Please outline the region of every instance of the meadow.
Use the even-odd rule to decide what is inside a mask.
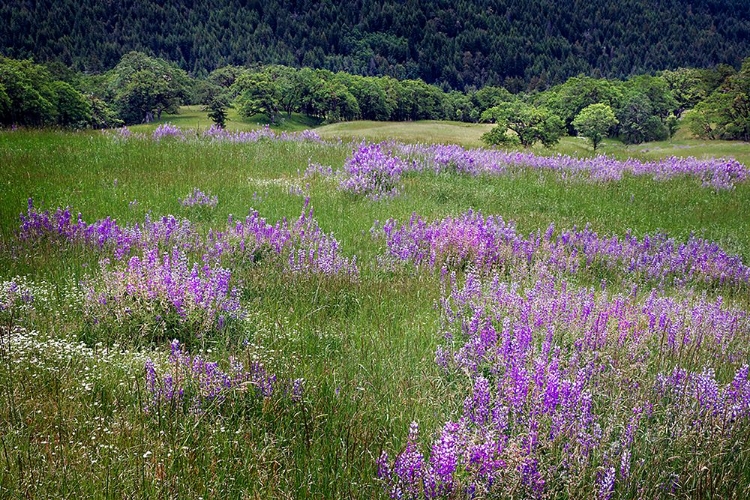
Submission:
[[[15,498],[740,498],[750,497],[750,215],[747,144],[701,142],[680,136],[672,142],[630,147],[604,142],[602,160],[578,139],[567,139],[556,149],[502,153],[477,150],[483,127],[443,123],[329,125],[308,133],[297,117],[272,130],[233,118],[226,133],[211,128],[195,109],[163,123],[110,132],[0,131],[0,392],[0,497]]]

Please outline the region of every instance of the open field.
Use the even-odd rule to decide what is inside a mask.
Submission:
[[[228,108],[227,129],[237,131],[249,131],[265,125],[273,125],[274,130],[292,132],[313,128],[320,124],[319,120],[295,113],[290,117],[283,113],[279,118],[276,124],[270,124],[265,115],[259,115],[249,118],[245,118],[239,115],[236,109]],[[213,123],[201,106],[197,105],[180,107],[179,114],[165,114],[161,119],[149,124],[138,125],[131,127],[133,131],[151,131],[161,123],[171,123],[183,129],[192,129],[200,131],[208,129]]]
[[[467,148],[484,147],[480,136],[492,129],[493,125],[442,121],[392,122],[358,121],[322,125],[311,118],[296,114],[291,117],[282,114],[278,124],[272,125],[273,130],[293,132],[314,128],[323,139],[340,139],[347,141],[365,140],[371,142],[387,141],[396,138],[402,142],[458,144]],[[739,141],[718,141],[698,140],[691,137],[687,131],[680,130],[672,140],[627,146],[614,139],[605,139],[597,153],[612,155],[618,158],[636,157],[644,159],[657,159],[672,156],[694,156],[699,158],[720,157],[726,156],[735,158],[746,165],[750,164],[750,144]],[[206,130],[212,123],[200,106],[183,106],[178,115],[165,115],[160,122],[132,127],[134,131],[151,131],[160,123],[172,123],[182,128]],[[556,147],[549,149],[539,145],[532,149],[540,154],[551,154],[558,153],[579,156],[592,156],[594,152],[586,139],[565,136]],[[235,109],[229,109],[229,118],[227,125],[228,130],[245,131],[252,130],[264,125],[270,125],[264,117],[241,118]]]
[[[458,159],[439,164],[432,149],[360,147],[358,140],[477,145],[486,126],[445,123],[382,124],[363,122],[317,128],[321,138],[265,136],[243,141],[199,136],[150,138],[155,125],[132,127],[141,137],[112,133],[0,132],[0,237],[0,497],[61,498],[387,498],[401,491],[405,497],[622,498],[700,497],[744,498],[750,495],[750,269],[750,181],[732,177],[732,189],[707,186],[705,175],[633,175],[596,180],[591,172],[517,165],[475,172],[462,169]],[[750,165],[747,144],[698,142],[679,137],[672,142],[629,147],[606,141],[602,150],[616,158],[663,159],[672,156],[732,156]],[[195,108],[163,120],[204,131],[210,125]],[[584,142],[569,137],[555,151],[590,157]],[[235,130],[253,130],[257,123],[230,121]],[[280,130],[295,132],[305,125],[293,121]]]

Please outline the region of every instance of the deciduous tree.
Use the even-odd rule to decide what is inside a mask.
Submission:
[[[520,101],[504,103],[487,111],[485,115],[493,114],[498,125],[491,132],[482,136],[483,140],[490,145],[506,143],[507,130],[514,132],[520,144],[527,148],[538,142],[548,147],[556,144],[564,133],[564,125],[560,118],[544,107],[536,107]]]
[[[575,118],[572,123],[578,134],[589,139],[592,143],[594,151],[611,129],[618,123],[618,121],[611,107],[602,103],[598,103],[587,106]]]
[[[128,124],[151,121],[154,117],[159,118],[163,112],[176,112],[183,101],[187,98],[193,84],[186,72],[161,59],[153,58],[138,52],[131,52],[122,57],[120,62],[108,75],[108,92],[121,118]]]

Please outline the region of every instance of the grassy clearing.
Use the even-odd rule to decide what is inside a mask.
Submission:
[[[495,125],[444,121],[390,122],[360,121],[324,124],[320,120],[294,113],[290,116],[282,114],[276,124],[271,124],[263,114],[248,118],[240,117],[236,110],[229,108],[227,128],[233,131],[245,131],[268,125],[274,130],[281,132],[294,132],[312,128],[324,139],[342,139],[346,141],[360,141],[379,142],[396,138],[400,141],[410,143],[431,143],[458,144],[466,148],[485,147],[480,137]],[[673,156],[693,156],[699,158],[722,157],[733,157],[746,165],[750,164],[750,148],[748,144],[740,141],[707,141],[694,139],[687,130],[679,130],[672,140],[627,146],[614,139],[605,139],[595,153],[587,140],[576,137],[564,137],[556,147],[550,149],[537,144],[532,150],[536,153],[546,155],[558,153],[582,157],[605,154],[621,159],[632,157],[643,159],[657,159]],[[210,127],[212,123],[200,106],[182,106],[177,115],[164,115],[162,119],[149,124],[130,127],[135,131],[150,132],[161,123],[172,123],[181,128],[201,131]]]
[[[342,138],[346,140],[366,140],[372,142],[378,142],[396,138],[404,142],[441,143],[460,144],[466,147],[480,147],[484,144],[480,140],[481,135],[491,129],[492,125],[480,124],[470,124],[459,122],[435,121],[401,122],[390,122],[358,121],[333,124],[322,127],[316,130],[323,138]]]
[[[622,181],[600,184],[561,180],[553,174],[520,170],[503,177],[466,177],[453,174],[407,175],[402,196],[376,202],[339,192],[331,179],[300,177],[310,161],[340,168],[350,151],[350,146],[264,140],[251,144],[163,141],[116,141],[100,133],[26,132],[0,133],[0,185],[4,186],[0,214],[0,282],[25,274],[37,299],[32,307],[0,310],[0,381],[2,396],[0,415],[0,497],[86,497],[377,498],[386,496],[376,477],[378,455],[403,448],[411,420],[419,421],[423,436],[430,436],[463,409],[462,377],[444,374],[434,362],[436,348],[443,343],[443,318],[437,307],[442,287],[438,274],[410,267],[386,269],[377,266],[385,244],[369,236],[374,223],[392,218],[405,222],[415,211],[431,221],[473,209],[515,221],[521,233],[589,224],[599,233],[643,235],[663,230],[681,241],[695,232],[750,260],[750,185],[743,183],[736,190],[716,193],[687,178],[661,182],[627,176]],[[361,276],[355,281],[332,277],[294,276],[263,262],[233,269],[247,315],[228,335],[204,337],[196,351],[228,368],[228,355],[247,362],[260,359],[280,380],[305,379],[304,399],[294,402],[281,393],[264,400],[244,391],[220,406],[196,415],[167,405],[149,413],[142,411],[148,397],[143,368],[146,357],[165,363],[169,347],[165,343],[119,346],[83,345],[83,296],[78,282],[96,275],[100,252],[53,243],[25,244],[16,241],[19,219],[30,196],[41,209],[71,206],[89,221],[110,216],[125,224],[169,214],[190,218],[202,233],[225,226],[229,213],[241,218],[253,207],[270,222],[297,218],[308,196],[322,230],[335,235],[345,256],[357,256]],[[320,135],[379,140],[395,136],[407,141],[459,142],[474,147],[483,127],[452,124],[360,124],[322,127]],[[670,155],[675,149],[695,155],[716,152],[721,145],[680,141],[641,147],[639,157]],[[191,209],[179,203],[195,186],[220,198],[216,209]],[[188,109],[181,122],[174,117],[164,118],[180,126],[204,127],[200,112]],[[578,139],[565,139],[559,151],[586,152]],[[749,450],[738,440],[736,464],[750,464]],[[606,143],[603,150],[618,155],[634,151]],[[741,289],[732,301],[746,307],[750,300]],[[728,478],[743,475],[722,462]],[[748,491],[747,472],[735,491]],[[742,146],[727,145],[728,154],[742,154]],[[646,481],[657,477],[641,471]]]
[[[614,139],[605,139],[595,153],[587,139],[575,137],[564,137],[554,148],[546,148],[538,144],[531,149],[536,153],[544,155],[561,154],[583,157],[605,154],[621,159],[632,157],[643,159],[658,159],[673,156],[683,157],[692,156],[699,158],[724,157],[733,157],[746,165],[750,164],[750,144],[736,141],[707,141],[694,139],[685,131],[679,131],[674,140],[627,146]],[[442,121],[394,122],[358,121],[325,125],[315,130],[324,138],[342,138],[346,140],[366,140],[372,142],[378,142],[396,138],[400,141],[414,143],[433,143],[458,144],[468,148],[485,147],[480,137],[491,129],[493,125]]]
[[[236,131],[247,131],[256,129],[263,126],[269,126],[274,130],[281,132],[294,132],[309,129],[320,125],[320,120],[296,113],[290,116],[285,113],[281,114],[275,123],[271,123],[264,114],[247,118],[240,116],[236,109],[228,108],[227,130]],[[171,123],[183,129],[193,129],[200,131],[208,129],[213,123],[201,106],[197,105],[182,106],[177,114],[164,114],[161,120],[157,120],[149,124],[131,126],[132,131],[149,133],[161,123]]]

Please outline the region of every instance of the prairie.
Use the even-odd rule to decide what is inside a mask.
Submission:
[[[456,158],[440,164],[429,144],[454,144],[476,149],[489,126],[426,122],[401,124],[349,123],[316,128],[317,136],[292,135],[312,125],[289,119],[275,134],[243,139],[200,136],[210,125],[196,108],[164,119],[190,132],[152,138],[157,125],[132,127],[132,134],[46,131],[0,131],[0,235],[0,387],[0,497],[315,498],[460,497],[626,498],[680,496],[746,497],[750,492],[750,319],[750,216],[750,182],[733,173],[730,188],[707,185],[705,174],[636,174],[627,169],[617,178],[595,179],[590,171],[514,165],[467,171]],[[734,157],[744,169],[750,162],[747,144],[697,141],[679,136],[674,141],[627,147],[607,140],[601,150],[615,160],[660,161],[673,157]],[[536,155],[594,156],[585,142],[568,137],[553,151],[534,149]],[[255,131],[258,123],[236,119],[227,123],[233,133]],[[425,146],[421,149],[376,144],[388,140]]]

